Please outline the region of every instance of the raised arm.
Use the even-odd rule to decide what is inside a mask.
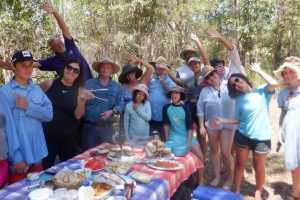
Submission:
[[[192,33],[191,32],[190,37],[196,44],[199,50],[200,54],[202,58],[202,61],[204,65],[210,65],[210,61],[207,53],[204,46],[201,42],[199,38],[196,34]]]
[[[208,29],[207,33],[209,37],[215,39],[226,47],[229,52],[230,56],[229,71],[228,77],[229,76],[234,73],[241,73],[245,75],[245,70],[241,63],[239,54],[235,46],[226,38],[219,33],[219,32],[212,29]]]
[[[268,86],[267,87],[268,92],[271,93],[275,91],[275,88],[277,84],[277,81],[272,77],[266,73],[262,70],[259,63],[252,63],[249,67],[250,70],[255,72],[259,74],[262,78],[266,80]]]
[[[47,13],[52,14],[53,14],[63,34],[63,36],[69,39],[72,39],[72,37],[66,24],[64,20],[58,12],[52,5],[48,3],[43,3],[45,4],[41,4],[40,8],[47,12]]]
[[[166,66],[166,70],[165,70],[167,74],[173,82],[174,82],[178,85],[182,87],[184,87],[184,84],[182,79],[176,77],[176,75],[172,73],[172,71],[168,68]]]
[[[234,47],[232,43],[227,39],[219,33],[219,32],[212,29],[208,29],[207,33],[209,36],[209,37],[217,40],[223,44],[229,51],[233,51]]]
[[[15,68],[12,62],[10,62],[7,60],[0,60],[0,68],[8,70],[14,70]]]
[[[154,69],[152,65],[144,61],[136,56],[137,55],[131,54],[125,54],[125,58],[129,60],[133,63],[138,63],[145,67],[146,69],[146,70],[141,77],[140,80],[141,83],[148,85],[151,79],[151,77],[154,71]]]

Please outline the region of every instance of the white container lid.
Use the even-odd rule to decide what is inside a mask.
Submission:
[[[30,200],[47,200],[48,197],[53,194],[53,190],[52,190],[48,188],[42,188],[34,190],[28,194],[30,195],[28,196]]]

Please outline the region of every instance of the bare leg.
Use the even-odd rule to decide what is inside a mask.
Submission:
[[[210,149],[210,155],[213,169],[214,173],[214,179],[209,184],[215,187],[219,184],[220,178],[220,161],[219,157],[220,153],[220,132],[218,131],[211,130],[207,129],[209,141]]]
[[[291,171],[292,177],[292,187],[291,196],[293,196],[299,198],[300,196],[300,167],[298,167]]]
[[[190,146],[190,151],[196,155],[203,163],[203,168],[198,169],[198,184],[200,185],[204,185],[205,181],[204,174],[204,158],[200,147],[199,144],[195,144]]]
[[[233,158],[231,154],[231,150],[233,141],[234,134],[234,130],[223,129],[221,132],[220,138],[221,150],[224,162],[227,168],[227,172],[228,174],[227,179],[223,186],[223,188],[229,190],[231,187],[233,183],[234,167],[234,162]]]
[[[256,187],[255,196],[255,200],[260,200],[262,199],[261,195],[262,193],[263,187],[265,180],[265,163],[267,154],[263,154],[253,153],[253,166],[255,171]]]
[[[243,173],[246,167],[250,150],[245,148],[240,147],[236,145],[236,166],[234,179],[235,185],[236,187],[235,192],[240,193],[240,188],[243,177]]]
[[[205,162],[205,160],[208,149],[206,141],[206,135],[201,135],[199,131],[199,129],[196,130],[197,134],[197,139],[200,145],[201,151],[203,155],[204,161],[202,162]],[[198,126],[199,128],[199,125]]]

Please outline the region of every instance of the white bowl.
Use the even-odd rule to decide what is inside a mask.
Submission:
[[[34,191],[30,192],[28,196],[30,200],[47,200],[49,196],[53,194],[53,190],[52,190],[48,188],[39,188],[41,189],[32,190]]]
[[[110,196],[110,197],[105,200],[127,200],[126,197],[120,196]]]
[[[39,179],[39,173],[35,172],[31,172],[33,173],[28,173],[27,178],[31,181],[35,181]]]

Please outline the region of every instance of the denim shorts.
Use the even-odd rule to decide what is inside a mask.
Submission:
[[[260,154],[264,154],[268,153],[271,149],[271,140],[255,140],[247,137],[242,134],[237,130],[236,131],[234,141],[237,146],[251,150],[253,152]]]

